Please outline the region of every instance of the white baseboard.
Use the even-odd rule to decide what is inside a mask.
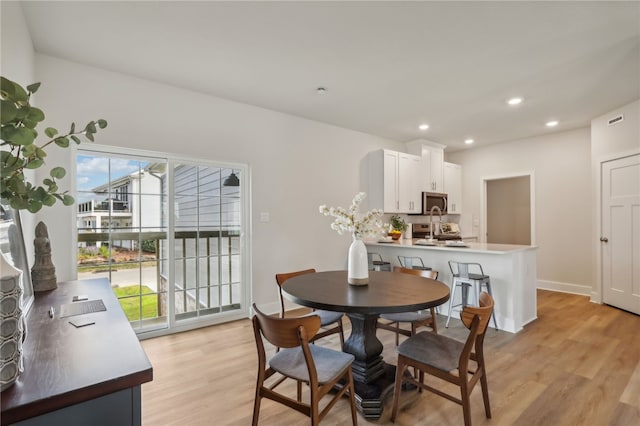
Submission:
[[[589,296],[591,296],[593,290],[591,286],[551,281],[541,280],[537,280],[537,288],[540,289],[575,294]]]

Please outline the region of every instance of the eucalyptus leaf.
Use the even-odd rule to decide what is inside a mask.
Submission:
[[[36,156],[39,158],[44,159],[47,155],[47,154],[42,148],[38,147],[36,147]]]
[[[27,145],[32,143],[37,135],[37,133],[32,129],[27,128],[23,127],[2,127],[0,133],[2,140],[8,142],[13,145]]]
[[[59,137],[54,140],[55,144],[61,147],[66,148],[69,146],[69,139],[66,137]]]
[[[11,82],[13,86],[13,90],[11,96],[11,98],[15,101],[19,103],[24,103],[28,104],[29,97],[27,91],[18,84],[14,82]]]
[[[54,167],[50,172],[50,176],[54,178],[55,179],[59,179],[63,178],[66,174],[66,170],[62,167]]]
[[[27,87],[27,91],[31,93],[31,94],[36,93],[39,88],[41,84],[40,82],[36,82],[38,83],[34,83],[28,86]]]
[[[27,200],[20,198],[14,197],[16,198],[10,198],[10,204],[12,208],[17,210],[26,209],[27,207]]]
[[[29,111],[28,118],[30,120],[37,121],[35,122],[40,122],[44,120],[45,116],[44,112],[40,109],[35,107],[31,107]]]
[[[22,150],[22,154],[26,157],[30,157],[35,154],[37,153],[37,151],[38,147],[34,144],[29,144],[31,145],[27,145],[23,146]]]
[[[63,204],[66,206],[72,205],[75,201],[73,197],[69,195],[65,194],[63,197]]]
[[[71,134],[75,133],[75,122],[72,122],[71,125],[69,133]]]
[[[81,141],[77,136],[73,135],[70,136],[70,137],[75,143],[79,145],[81,142]]]
[[[56,199],[53,195],[49,194],[42,200],[43,205],[47,206],[51,206],[55,203]]]
[[[87,133],[86,132],[85,137],[92,142],[94,142],[94,138],[93,133]]]
[[[44,161],[38,158],[35,158],[28,162],[26,166],[24,167],[27,169],[36,169],[40,167],[44,164]]]
[[[96,133],[96,127],[94,121],[90,122],[86,125],[85,130],[88,133]]]
[[[58,133],[58,130],[56,129],[51,127],[47,127],[45,130],[45,134],[50,138],[51,138],[55,137]]]
[[[10,123],[17,117],[18,110],[14,103],[10,101],[2,99],[0,106],[0,117],[2,125]]]
[[[100,129],[103,129],[107,127],[107,121],[103,119],[98,119],[97,122]]]
[[[14,83],[10,80],[9,80],[4,77],[0,77],[0,95],[1,95],[3,99],[11,98],[15,92],[15,88]]]
[[[26,208],[29,212],[33,213],[37,213],[42,207],[42,201],[38,200],[30,199],[27,204]]]

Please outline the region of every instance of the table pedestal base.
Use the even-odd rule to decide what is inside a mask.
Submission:
[[[372,382],[366,383],[354,381],[356,406],[359,412],[367,419],[379,419],[383,411],[384,403],[385,398],[393,392],[393,387],[395,379],[395,366],[384,363],[382,375]]]
[[[383,402],[386,396],[392,391],[395,378],[395,366],[387,364],[383,361],[381,354],[383,349],[383,345],[376,336],[376,324],[378,315],[347,313],[352,325],[351,334],[345,342],[343,350],[355,356],[352,366],[354,381],[356,405],[365,418],[377,419],[381,416],[383,409]]]

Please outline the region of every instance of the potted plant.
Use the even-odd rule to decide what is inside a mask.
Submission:
[[[73,122],[68,132],[62,135],[53,127],[44,128],[45,141],[38,145],[36,141],[38,134],[37,127],[45,118],[44,111],[30,104],[30,97],[40,88],[40,83],[31,84],[26,88],[4,77],[0,77],[1,126],[0,131],[0,204],[2,208],[1,228],[7,230],[8,251],[0,250],[2,289],[0,288],[3,325],[2,347],[13,348],[12,352],[3,353],[0,365],[0,391],[11,386],[23,371],[22,354],[22,344],[25,338],[24,314],[23,309],[28,307],[28,301],[34,296],[24,250],[24,244],[18,212],[23,209],[35,214],[45,206],[52,206],[58,200],[67,206],[74,203],[74,198],[65,191],[60,191],[56,180],[65,177],[66,171],[62,166],[53,167],[39,185],[25,175],[25,170],[35,170],[45,165],[46,149],[53,145],[63,148],[69,147],[71,140],[79,145],[81,136],[92,142],[98,128],[102,129],[107,126],[107,121],[100,119],[90,122],[79,131]],[[53,272],[52,281],[55,286],[55,268],[51,265]],[[36,229],[36,236],[43,238]],[[41,229],[45,224],[37,224]],[[44,243],[48,247],[48,237]]]
[[[59,134],[57,129],[50,127],[43,129],[48,139],[38,146],[35,142],[39,132],[35,129],[45,118],[44,112],[30,104],[30,97],[40,88],[40,83],[31,84],[25,89],[20,85],[4,77],[0,77],[1,119],[1,167],[0,198],[14,209],[19,210],[25,209],[34,214],[44,206],[51,206],[59,199],[64,205],[73,205],[74,199],[65,191],[60,193],[56,180],[64,177],[67,171],[62,167],[52,167],[48,177],[42,180],[42,185],[31,182],[25,177],[24,170],[35,170],[45,165],[46,150],[52,143],[62,148],[68,148],[71,141],[80,144],[82,136],[92,142],[98,128],[102,129],[107,126],[107,121],[100,119],[90,122],[80,130],[76,129],[75,123],[71,123],[70,130],[65,134]]]
[[[389,234],[394,240],[398,240],[406,230],[408,226],[404,219],[398,215],[392,215],[391,220],[391,230]]]

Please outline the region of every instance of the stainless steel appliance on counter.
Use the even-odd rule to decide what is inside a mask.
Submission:
[[[431,211],[434,206],[439,208],[442,215],[447,214],[447,207],[448,201],[446,193],[422,192],[422,209],[420,214],[425,215],[430,215]]]
[[[460,229],[457,223],[442,222],[444,223],[433,223],[434,229],[433,238],[439,240],[461,240]],[[413,238],[424,239],[430,238],[430,223],[421,224],[413,223]]]

